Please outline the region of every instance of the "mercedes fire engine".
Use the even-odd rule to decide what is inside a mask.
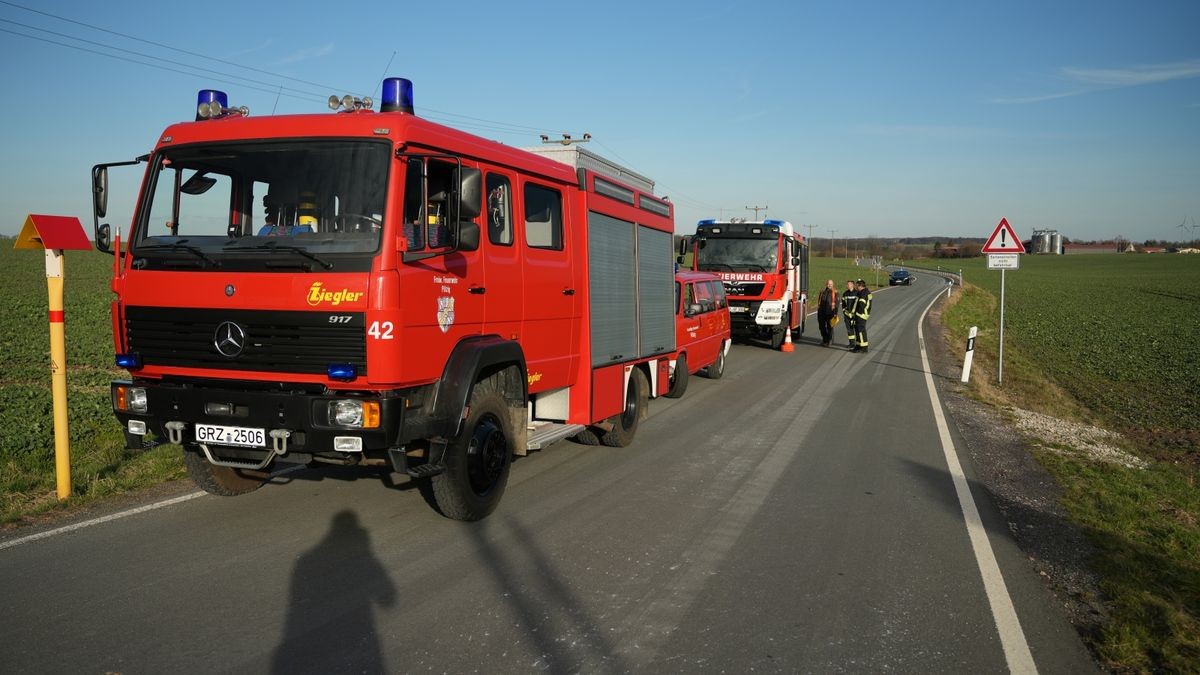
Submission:
[[[716,273],[724,283],[732,321],[732,332],[735,337],[766,339],[775,350],[783,346],[786,330],[791,330],[794,340],[803,332],[807,310],[807,293],[809,248],[802,235],[795,234],[791,223],[783,220],[746,221],[742,219],[723,221],[708,219],[699,221],[694,237],[680,244],[681,257],[690,248],[692,254],[692,269]]]
[[[648,398],[667,392],[675,343],[672,252],[673,206],[653,193],[653,182],[581,148],[555,149],[551,157],[503,145],[428,121],[413,113],[411,81],[388,78],[378,113],[369,98],[330,97],[331,113],[254,117],[216,90],[201,91],[195,120],[168,126],[152,152],[133,161],[97,165],[92,172],[97,248],[115,255],[112,311],[116,362],[131,374],[111,387],[113,406],[132,449],[168,441],[182,446],[189,475],[208,492],[230,496],[252,491],[285,465],[385,465],[428,484],[440,512],[453,519],[480,520],[495,509],[508,480],[512,457],[570,436],[585,443],[627,446],[646,412]],[[126,241],[105,220],[111,168],[146,164]]]

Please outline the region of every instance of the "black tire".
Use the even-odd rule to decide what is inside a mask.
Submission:
[[[470,412],[458,437],[449,443],[445,456],[446,471],[432,478],[433,496],[439,511],[448,518],[464,521],[477,521],[492,513],[498,505],[505,490],[511,465],[513,436],[507,400],[487,379],[477,384],[471,395],[469,406]]]
[[[717,360],[712,364],[705,368],[703,373],[708,379],[717,380],[723,376],[725,367],[725,347],[723,344],[719,351]]]
[[[788,330],[785,317],[785,322],[782,328],[771,333],[769,339],[769,345],[772,350],[779,350],[784,342],[785,338],[785,332]]]
[[[670,388],[664,395],[669,398],[679,398],[683,396],[687,389],[689,376],[686,354],[680,354],[677,360],[673,375],[670,380]]]
[[[261,487],[265,479],[247,475],[240,470],[211,464],[198,448],[192,447],[184,451],[185,466],[189,476],[198,487],[211,494],[222,496],[236,496],[249,493]]]
[[[612,447],[627,447],[633,440],[640,421],[646,415],[648,403],[648,388],[645,375],[640,368],[635,367],[630,377],[626,395],[626,403],[624,411],[608,420],[613,424],[612,429],[601,434],[600,439],[604,445]]]
[[[596,446],[601,445],[600,436],[594,428],[589,427],[579,432],[575,436],[571,437],[573,441],[582,445],[591,446]]]

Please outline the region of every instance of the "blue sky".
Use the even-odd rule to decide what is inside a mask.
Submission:
[[[590,148],[649,176],[676,205],[676,230],[690,232],[698,218],[749,214],[746,205],[769,205],[768,216],[815,226],[815,236],[987,236],[1003,216],[1025,237],[1034,228],[1055,228],[1070,238],[1191,239],[1178,224],[1200,220],[1200,2],[858,2],[362,3],[125,3],[0,1],[0,55],[5,103],[0,109],[6,160],[0,166],[0,234],[16,234],[28,212],[77,215],[91,231],[88,172],[97,163],[131,158],[150,150],[165,125],[193,117],[197,89],[216,87],[256,115],[326,111],[328,94],[377,94],[384,73],[414,80],[417,113],[514,146],[536,145],[538,133],[592,133]],[[137,189],[114,180],[114,191]]]

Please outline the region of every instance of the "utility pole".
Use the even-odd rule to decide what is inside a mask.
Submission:
[[[830,256],[832,260],[834,257],[834,249],[835,235],[837,230],[831,228],[831,234],[830,238],[831,242],[830,247],[831,252]]]
[[[808,241],[811,242],[812,236],[812,231],[818,226],[814,224],[806,224],[801,226],[809,229]]]
[[[754,220],[758,222],[758,213],[760,210],[765,212],[769,207],[767,206],[759,206],[745,206],[745,210],[753,210],[755,214]]]

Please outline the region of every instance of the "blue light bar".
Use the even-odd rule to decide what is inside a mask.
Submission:
[[[414,114],[414,99],[412,82],[405,78],[392,77],[384,79],[382,91],[380,112],[398,112]]]
[[[781,220],[773,219],[763,220],[763,225],[771,225],[780,226],[784,225],[785,221]]]
[[[716,219],[706,219],[698,221],[697,225],[711,225],[716,223]]]
[[[205,89],[198,92],[197,99],[197,110],[199,110],[201,105],[208,105],[215,101],[222,108],[228,108],[228,97],[226,93],[218,90]],[[196,121],[204,119],[198,112],[196,116]]]
[[[141,368],[142,364],[140,354],[134,353],[128,353],[124,354],[115,354],[115,363],[117,367],[124,368],[130,370],[136,370]]]
[[[334,380],[349,381],[354,380],[357,375],[357,367],[353,364],[335,364],[327,365],[327,374],[329,378]]]

